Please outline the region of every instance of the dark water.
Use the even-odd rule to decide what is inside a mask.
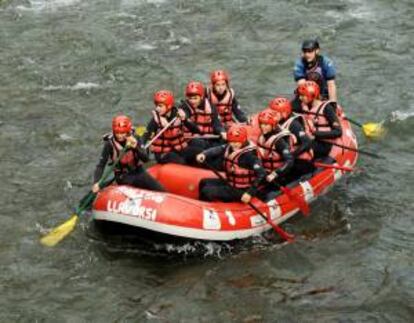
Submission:
[[[150,1],[2,0],[0,4],[0,157],[1,178],[0,259],[0,322],[83,322],[160,322],[414,322],[414,234],[413,206],[414,96],[413,92],[414,2],[381,0],[307,1]],[[304,219],[299,216],[286,226],[299,237],[295,244],[283,245],[264,239],[241,251],[231,253],[214,245],[204,246],[206,257],[148,257],[133,248],[114,248],[89,237],[86,218],[71,237],[54,249],[43,248],[37,241],[41,233],[65,220],[76,201],[88,190],[100,146],[100,136],[107,131],[112,116],[119,112],[129,113],[138,124],[148,121],[152,94],[158,88],[170,88],[180,95],[186,82],[192,78],[206,81],[210,70],[224,67],[231,72],[234,86],[245,109],[251,112],[263,107],[275,94],[290,93],[294,87],[291,72],[302,38],[318,35],[324,51],[337,63],[340,101],[350,116],[363,122],[387,120],[389,134],[382,142],[369,142],[358,132],[361,147],[375,151],[387,159],[378,161],[362,155],[359,161],[360,170],[336,186],[334,190],[314,204],[311,218]]]

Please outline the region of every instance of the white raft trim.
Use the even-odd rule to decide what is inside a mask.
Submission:
[[[141,218],[129,215],[113,213],[111,212],[93,210],[93,218],[96,220],[102,220],[130,225],[135,227],[142,228],[165,234],[178,236],[188,238],[203,240],[226,241],[237,239],[242,239],[261,234],[263,232],[271,229],[271,225],[267,223],[262,223],[264,224],[250,229],[232,230],[208,230],[185,227],[145,220]],[[271,221],[276,224],[279,224],[285,221],[295,214],[297,209],[282,216],[276,221]]]

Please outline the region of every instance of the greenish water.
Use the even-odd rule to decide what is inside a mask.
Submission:
[[[10,0],[0,2],[0,163],[2,179],[0,199],[0,322],[143,322],[409,322],[414,320],[414,240],[413,199],[414,103],[413,86],[414,5],[413,1],[359,0],[329,1],[144,1]],[[296,218],[286,226],[300,237],[292,245],[280,245],[264,240],[241,252],[220,254],[212,245],[204,247],[206,254],[213,253],[214,257],[176,258],[147,257],[132,249],[113,249],[89,237],[86,218],[69,239],[54,249],[43,248],[37,241],[41,233],[65,220],[78,199],[88,190],[101,145],[100,136],[108,130],[113,114],[125,112],[141,125],[149,119],[153,92],[160,88],[171,88],[180,98],[187,80],[194,79],[207,81],[209,72],[217,67],[231,71],[233,85],[245,110],[253,112],[265,106],[274,95],[293,92],[292,69],[302,38],[319,36],[324,52],[333,59],[338,69],[338,89],[340,101],[350,116],[362,122],[388,120],[389,134],[382,142],[369,142],[357,131],[361,147],[382,154],[386,159],[376,160],[360,155],[360,170],[337,185],[334,190],[314,204],[310,218]]]

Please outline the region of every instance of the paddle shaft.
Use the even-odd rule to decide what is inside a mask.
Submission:
[[[320,142],[322,142],[334,145],[335,146],[355,152],[359,153],[375,158],[380,159],[384,159],[384,157],[379,155],[372,152],[369,152],[364,150],[358,149],[344,145],[332,142],[319,139],[314,139]]]
[[[357,126],[361,128],[363,128],[363,125],[360,123],[348,117],[345,116],[342,118]],[[323,116],[325,115],[309,111],[301,111],[300,113],[313,115],[318,116]]]
[[[262,217],[265,221],[271,225],[274,229],[284,240],[288,241],[292,241],[294,238],[293,236],[285,231],[279,226],[271,221],[269,217],[268,217],[259,210],[255,205],[250,202],[249,201],[248,205]],[[234,189],[224,176],[223,176],[213,167],[207,163],[204,164],[230,187]]]
[[[327,168],[336,169],[351,172],[354,170],[353,168],[344,166],[330,164],[326,164],[318,162],[314,162],[314,164],[316,167]]]
[[[175,122],[178,117],[176,116],[163,128],[146,144],[145,143],[144,149],[148,149],[165,131]]]

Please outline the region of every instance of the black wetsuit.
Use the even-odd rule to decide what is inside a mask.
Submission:
[[[142,165],[132,168],[121,168],[118,163],[114,170],[116,182],[121,185],[129,185],[145,189],[157,191],[166,191],[163,187],[156,179],[149,175]],[[94,173],[94,183],[99,181],[103,173],[105,167],[109,160],[111,160],[113,153],[113,147],[110,140],[105,140],[101,155]],[[138,143],[136,148],[132,149],[136,160],[140,160],[145,163],[149,160],[148,155],[145,150],[141,146],[142,142],[139,137],[135,137]],[[126,142],[120,143],[123,147]]]

